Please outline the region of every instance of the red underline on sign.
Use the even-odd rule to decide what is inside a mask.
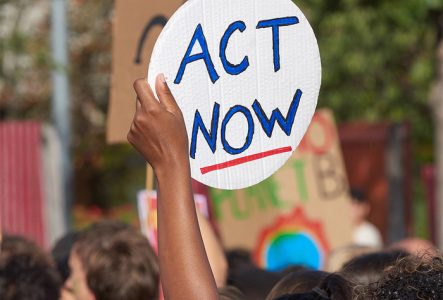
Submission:
[[[233,160],[218,164],[201,168],[201,172],[203,175],[211,172],[224,169],[243,164],[264,158],[284,153],[290,152],[292,151],[292,147],[288,146],[289,147],[284,147],[264,152],[247,156],[246,157],[238,158]]]

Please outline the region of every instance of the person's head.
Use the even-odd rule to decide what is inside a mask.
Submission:
[[[351,196],[351,215],[352,221],[354,225],[358,225],[365,221],[368,216],[370,212],[370,205],[367,198],[363,191],[358,189],[352,188],[350,192]]]
[[[420,258],[414,255],[410,255],[398,261],[394,266],[390,267],[385,270],[382,278],[376,283],[368,286],[366,290],[362,292],[358,295],[357,299],[416,299],[439,300],[443,294],[443,260],[441,257],[425,258]]]
[[[265,299],[272,300],[284,295],[289,294],[302,293],[306,293],[310,291],[321,283],[328,275],[328,273],[320,271],[310,270],[300,270],[298,271],[292,272],[287,275],[277,283],[268,295],[269,296]]]
[[[51,258],[45,253],[34,243],[23,237],[17,236],[4,235],[1,243],[0,260],[0,299],[9,300],[21,299],[38,300],[58,300],[60,292],[61,282],[55,269]]]
[[[237,288],[232,286],[226,286],[222,288],[217,289],[219,290],[218,291],[219,300],[244,300],[244,296],[241,291]]]
[[[366,286],[377,281],[382,277],[384,269],[393,265],[400,259],[406,257],[408,254],[402,251],[387,251],[385,252],[378,252],[362,255],[351,260],[344,265],[340,273],[347,279],[358,285]]]
[[[365,246],[357,245],[350,245],[344,247],[338,248],[334,250],[329,253],[326,265],[326,271],[331,272],[331,273],[340,271],[345,264],[354,258],[365,254],[372,253],[379,250],[377,248]]]
[[[69,263],[69,259],[71,250],[78,235],[78,232],[70,232],[65,235],[57,241],[52,250],[51,253],[63,282],[67,280],[70,274]]]
[[[5,300],[15,300],[19,299],[36,300],[59,300],[60,295],[61,281],[55,268],[42,264],[35,263],[35,258],[30,255],[22,254],[17,255],[11,255],[6,259],[4,260],[0,269],[0,299]]]
[[[159,269],[156,256],[145,237],[132,228],[121,223],[108,221],[96,224],[79,234],[71,252],[69,263],[71,270],[71,274],[66,284],[67,288],[71,290],[77,300],[143,300],[156,299],[158,292]]]
[[[246,250],[242,249],[234,249],[227,252],[226,253],[226,257],[228,265],[228,274],[235,274],[238,272],[243,270],[243,268],[248,268],[255,265],[254,264],[252,260],[250,252]]]
[[[235,249],[227,252],[226,254],[228,265],[228,273],[227,284],[237,288],[243,293],[243,299],[250,300],[260,299],[261,300],[265,298],[279,280],[286,274],[270,272],[261,269],[256,266],[252,260],[250,252],[243,249]]]
[[[272,300],[343,300],[352,299],[352,284],[338,274],[331,274],[324,278],[318,286],[314,287],[311,291],[298,293],[286,294]]]
[[[19,236],[4,234],[2,240],[0,247],[0,266],[6,262],[10,256],[26,256],[29,264],[34,265],[48,266],[52,267],[54,264],[50,256],[48,255],[42,250],[33,242],[21,236]]]
[[[232,275],[228,279],[228,284],[236,287],[244,294],[244,299],[249,300],[261,300],[265,299],[276,283],[284,277],[279,273],[270,272],[265,270],[260,269],[254,266],[250,266],[248,267],[244,267],[239,271]]]

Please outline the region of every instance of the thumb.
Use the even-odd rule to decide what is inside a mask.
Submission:
[[[175,113],[180,111],[180,109],[176,102],[174,97],[171,92],[166,82],[166,80],[164,74],[159,74],[156,79],[156,84],[155,84],[157,96],[158,96],[161,104],[164,105],[167,110],[172,113]]]

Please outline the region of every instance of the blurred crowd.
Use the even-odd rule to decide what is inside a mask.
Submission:
[[[382,248],[375,245],[359,245],[358,241],[353,245],[336,250],[330,254],[326,270],[313,270],[300,265],[290,266],[282,272],[268,272],[255,266],[248,251],[239,249],[225,252],[209,223],[204,217],[199,216],[199,224],[206,250],[219,292],[219,299],[271,300],[298,299],[443,299],[443,260],[437,249],[427,242],[415,239],[410,239]],[[0,264],[0,300],[53,300],[57,299],[98,300],[154,300],[163,298],[160,283],[160,268],[156,254],[145,237],[136,229],[126,224],[115,221],[102,221],[80,232],[72,232],[60,239],[49,252],[42,250],[34,243],[23,237],[3,234],[1,243]],[[362,230],[356,226],[357,237]],[[366,209],[354,207],[356,211]],[[375,234],[365,232],[369,236]]]

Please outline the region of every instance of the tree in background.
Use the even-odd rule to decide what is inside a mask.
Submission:
[[[49,28],[48,19],[48,2],[40,0],[33,1],[19,0],[0,0],[0,115],[0,119],[42,119],[46,120],[50,117],[49,104],[51,89],[50,74],[51,68],[48,49],[48,32]]]
[[[430,162],[433,156],[432,139],[433,128],[428,103],[431,82],[435,75],[435,56],[437,31],[436,20],[433,16],[435,10],[441,6],[442,1],[418,0],[343,0],[333,1],[308,0],[304,1],[295,1],[307,13],[319,41],[323,67],[323,78],[319,105],[332,108],[340,122],[356,120],[401,122],[410,121],[412,128],[415,154],[419,162]]]
[[[71,78],[73,109],[74,146],[75,152],[76,199],[81,203],[98,205],[106,209],[116,205],[136,200],[136,191],[144,187],[144,181],[146,166],[144,161],[129,145],[107,146],[105,140],[107,107],[109,98],[111,73],[111,51],[113,0],[91,1],[76,0],[70,2],[69,16],[70,30],[69,38],[71,58]]]
[[[437,179],[435,184],[437,189],[436,194],[437,202],[437,216],[441,216],[443,212],[443,11],[440,11],[437,24],[439,30],[437,56],[438,60],[437,69],[437,77],[434,83],[431,96],[431,104],[433,111],[434,122],[436,130],[435,138],[436,166],[436,171]],[[439,247],[443,249],[443,222],[441,217],[436,219],[438,224],[437,232]]]

